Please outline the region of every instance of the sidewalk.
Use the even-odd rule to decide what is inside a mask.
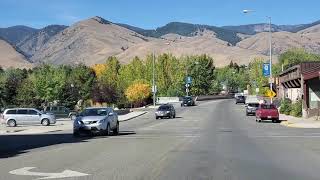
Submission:
[[[131,112],[127,114],[119,116],[118,115],[118,120],[121,122],[130,120],[137,117],[141,116],[147,113],[147,111],[135,111]]]
[[[14,127],[8,127],[4,125],[0,125],[0,135],[17,135],[36,134],[40,134],[52,132],[56,132],[63,131],[72,130],[73,123],[74,122],[69,119],[57,119],[57,120],[56,124],[48,126],[37,125],[31,126],[25,126],[25,125]],[[135,118],[143,115],[147,113],[147,111],[136,111],[123,115],[119,115],[117,119],[121,122],[128,121]]]
[[[320,128],[320,117],[318,121],[317,118],[318,117],[307,118],[309,119],[299,118],[282,114],[280,114],[281,125],[288,127],[297,128]]]

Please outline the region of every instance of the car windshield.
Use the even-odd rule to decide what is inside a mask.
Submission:
[[[165,111],[169,110],[169,106],[161,106],[157,109],[160,111]]]
[[[260,108],[265,109],[275,109],[277,108],[273,105],[269,105],[265,104],[260,106],[262,107]]]
[[[251,103],[247,105],[250,107],[259,107],[259,104],[257,103]]]
[[[244,96],[238,96],[239,99],[244,99]]]
[[[96,109],[86,109],[80,114],[83,116],[106,116],[107,114],[107,109],[103,108],[99,109],[98,108]]]
[[[190,97],[184,97],[183,100],[186,101],[192,100],[192,98]]]

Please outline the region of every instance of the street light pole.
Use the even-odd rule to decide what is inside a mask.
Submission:
[[[154,50],[152,54],[153,62],[153,78],[152,82],[153,80],[152,84],[153,98],[153,106],[157,105],[156,104],[156,94],[155,79],[155,55]]]
[[[270,16],[266,17],[269,19],[269,52],[270,58],[269,56],[270,72],[270,90],[273,91],[273,87],[272,72],[272,22],[271,22],[272,20]],[[271,98],[271,103],[273,103],[273,98]]]
[[[270,91],[273,91],[273,87],[272,74],[272,20],[271,16],[267,16],[267,17],[269,20],[269,54],[270,58],[269,56],[270,73]],[[243,13],[248,14],[246,13],[256,12],[253,10],[243,10]],[[273,103],[273,99],[271,97],[271,103]]]

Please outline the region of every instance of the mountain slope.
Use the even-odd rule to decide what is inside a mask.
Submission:
[[[269,24],[265,23],[262,23],[258,24],[253,24],[234,26],[226,26],[220,27],[226,29],[240,33],[252,35],[254,35],[261,32],[265,32],[269,31]],[[304,29],[320,24],[320,20],[315,22],[307,24],[289,25],[276,25],[272,24],[272,31],[275,32],[279,32],[284,31],[291,32],[295,33]]]
[[[310,52],[319,53],[320,53],[320,43],[318,40],[314,39],[302,34],[296,33],[286,32],[282,31],[284,32],[278,32],[272,33],[272,37],[273,53],[277,55],[278,55],[284,52],[289,49],[296,48],[303,48]],[[250,37],[238,43],[237,46],[242,48],[256,51],[266,55],[269,54],[269,33],[265,32],[263,32]]]
[[[91,65],[104,62],[108,57],[116,55],[124,51],[135,44],[144,42],[149,40],[141,35],[105,20],[99,17],[95,17],[90,19],[79,22],[67,28],[49,40],[42,48],[37,51],[31,59],[32,61],[37,63],[42,62],[57,64],[67,64],[84,63],[88,65]]]
[[[8,43],[4,40],[0,39],[0,66],[4,68],[14,67],[15,68],[30,68],[31,66],[31,64],[27,61],[26,60],[24,56],[16,51],[15,48]]]
[[[164,35],[172,33],[173,34],[177,34],[182,36],[186,36],[190,37],[196,35],[197,33],[198,32],[206,30],[210,30],[215,32],[217,37],[218,38],[222,40],[226,41],[232,44],[235,44],[241,40],[241,38],[237,36],[237,33],[233,31],[224,29],[218,27],[206,25],[200,25],[187,23],[177,22],[171,22],[164,26],[160,27],[155,30],[147,30],[128,25],[122,24],[118,24],[120,25],[131,30],[148,37],[154,37],[158,38]]]
[[[37,50],[41,49],[44,45],[49,39],[57,34],[66,28],[67,28],[67,26],[59,25],[52,25],[45,27],[30,35],[23,40],[17,44],[17,46],[28,58],[32,57]]]
[[[8,42],[9,42],[14,45],[18,45],[16,44],[23,40],[30,35],[38,31],[39,30],[30,27],[24,26],[11,26],[13,27],[4,28],[0,28],[0,36]]]
[[[265,56],[251,50],[242,49],[242,48],[234,46],[230,46],[228,42],[220,40],[216,37],[214,32],[206,30],[202,32],[195,36],[189,37],[183,36],[176,34],[168,34],[161,37],[161,39],[154,39],[150,41],[138,44],[130,48],[126,51],[122,53],[117,56],[123,64],[132,60],[136,56],[143,58],[155,51],[156,54],[166,53],[170,53],[176,56],[183,56],[192,55],[207,54],[213,57],[215,61],[215,65],[220,67],[228,64],[232,61],[241,64],[248,64],[252,59],[256,57],[260,57],[265,58]]]

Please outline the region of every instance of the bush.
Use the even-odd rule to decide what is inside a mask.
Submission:
[[[302,117],[302,100],[298,100],[297,102],[291,105],[292,106],[291,109],[290,115],[297,117]]]
[[[282,114],[290,115],[291,110],[292,106],[291,108],[291,102],[292,104],[291,100],[286,98],[287,99],[285,99],[281,101],[280,112]]]

